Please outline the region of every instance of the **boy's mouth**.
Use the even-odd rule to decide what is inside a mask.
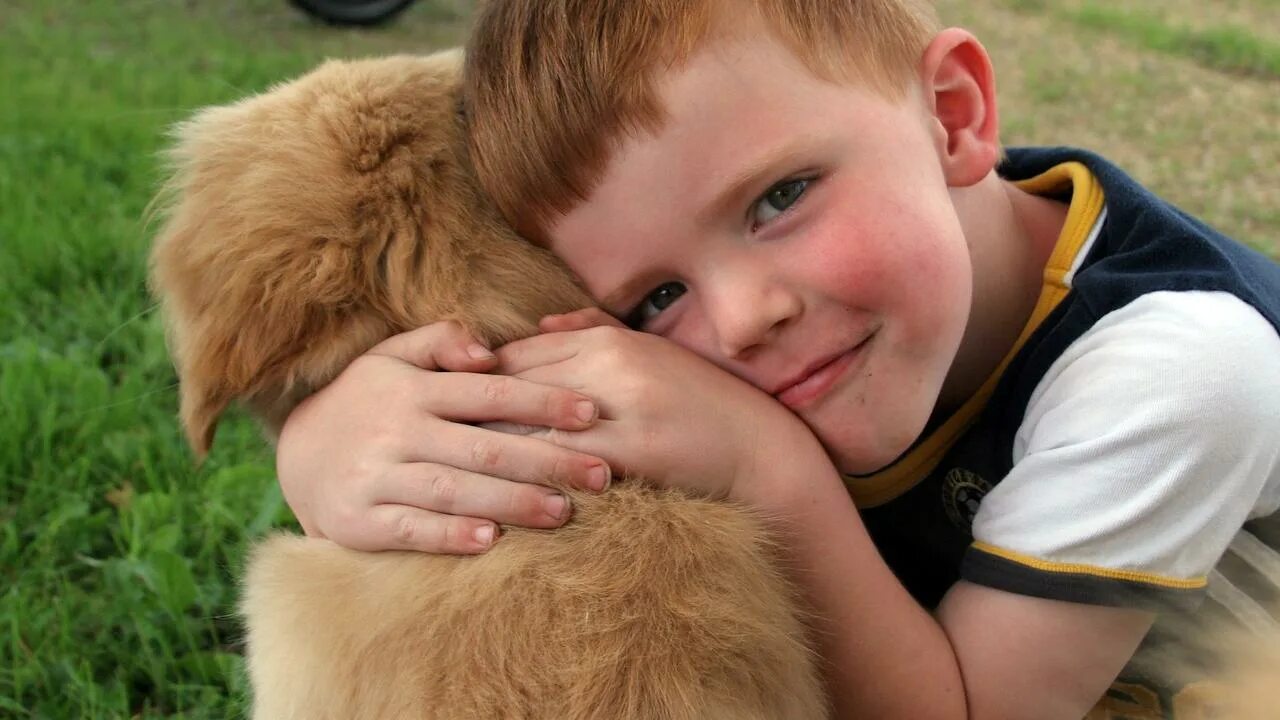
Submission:
[[[876,333],[872,332],[851,348],[820,358],[791,379],[779,385],[771,394],[793,411],[798,411],[811,404],[824,395],[844,374],[853,365],[861,362],[866,355],[866,348]]]

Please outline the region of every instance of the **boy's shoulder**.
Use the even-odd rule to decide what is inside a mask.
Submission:
[[[1035,183],[1035,192],[1071,202],[1068,219],[1046,272],[1042,297],[1017,346],[989,381],[991,393],[975,397],[895,464],[875,476],[850,482],[870,527],[890,546],[945,548],[934,571],[924,572],[918,560],[905,556],[894,568],[921,575],[909,588],[925,601],[936,600],[955,579],[960,557],[972,557],[964,577],[990,584],[1009,582],[1024,590],[1060,577],[1037,569],[1049,558],[1105,567],[1143,567],[1148,571],[1187,579],[1203,572],[1206,561],[1193,568],[1166,567],[1161,558],[1134,564],[1124,553],[1080,555],[1075,549],[1093,547],[1069,533],[1084,529],[1094,537],[1128,537],[1134,547],[1151,548],[1160,528],[1129,526],[1112,533],[1090,530],[1079,518],[1116,518],[1107,505],[1125,498],[1152,498],[1158,473],[1165,472],[1161,496],[1172,499],[1171,529],[1185,516],[1183,484],[1223,490],[1228,484],[1206,485],[1180,470],[1194,448],[1201,458],[1248,456],[1250,447],[1274,445],[1270,421],[1280,400],[1280,318],[1280,268],[1270,259],[1226,237],[1160,199],[1100,156],[1068,148],[1013,148],[1001,172],[1008,181]],[[970,550],[979,509],[1002,529],[987,540],[1038,560],[1030,565]],[[1136,589],[1105,574],[1096,582],[1077,582],[1061,589],[1070,599],[1099,598]],[[1156,600],[1194,601],[1200,590],[1139,582],[1139,592]],[[1201,513],[1211,533],[1227,532],[1220,506],[1206,500]],[[1257,470],[1241,471],[1240,486],[1262,482],[1280,493],[1280,478],[1261,481]],[[1084,478],[1096,478],[1098,503],[1088,510]],[[1169,557],[1181,557],[1181,539],[1161,547]],[[1064,554],[1042,544],[1059,540],[1074,550]],[[1115,477],[1133,479],[1131,493],[1123,493]],[[1232,422],[1216,421],[1202,409],[1209,406]],[[1035,435],[1036,428],[1055,430],[1056,435]],[[1047,458],[1065,461],[1056,465],[1036,465]],[[1026,492],[1019,491],[1018,477],[1027,477]],[[1246,505],[1258,506],[1256,487]],[[1134,473],[1138,460],[1152,466]]]
[[[1091,151],[1066,147],[1011,147],[998,171],[1005,179],[1018,183],[1032,182],[1051,174],[1064,179],[1056,189],[1042,181],[1039,186],[1076,205],[1074,194],[1084,189],[1098,194],[1099,216],[1090,241],[1074,255],[1068,276],[1071,293],[1087,307],[1089,322],[1142,296],[1159,291],[1220,291],[1233,294],[1257,310],[1280,332],[1280,266],[1273,259],[1229,237],[1156,195],[1113,163]],[[1075,166],[1086,172],[1072,174],[1062,169]]]
[[[1260,317],[1255,323],[1232,322],[1233,331],[1248,327],[1250,335],[1243,342],[1270,347],[1280,333],[1280,265],[1267,256],[1232,239],[1163,200],[1101,156],[1081,149],[1059,148],[1012,148],[1000,170],[1005,178],[1015,182],[1055,175],[1070,178],[1059,183],[1057,191],[1069,196],[1073,211],[1082,204],[1093,205],[1077,229],[1082,238],[1054,259],[1059,302],[1040,316],[1033,332],[1007,366],[992,400],[993,405],[1009,409],[1003,426],[1011,434],[1021,427],[1032,398],[1044,394],[1045,380],[1067,357],[1083,348],[1082,338],[1136,338],[1153,328],[1192,328],[1189,318],[1211,316],[1201,327],[1222,329],[1223,307],[1238,311],[1229,317]],[[1156,339],[1168,339],[1161,347],[1191,364],[1206,356],[1193,347],[1210,341],[1210,334],[1161,332],[1145,341],[1152,353],[1157,351]],[[1046,283],[1046,293],[1052,292],[1053,277]],[[1155,367],[1151,362],[1143,361],[1141,367]],[[1171,324],[1168,318],[1183,318]]]

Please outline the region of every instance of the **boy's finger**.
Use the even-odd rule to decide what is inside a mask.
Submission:
[[[608,485],[611,476],[608,466],[603,460],[529,436],[510,435],[456,423],[444,423],[426,436],[420,447],[411,449],[401,462],[430,462],[510,481],[543,485],[554,484],[586,490],[601,490]]]
[[[539,435],[547,430],[547,427],[525,424],[521,424],[502,421],[496,421],[494,422],[487,422],[478,424],[478,427],[503,433],[527,436],[532,435]]]
[[[603,326],[626,327],[623,323],[600,308],[592,307],[563,314],[545,316],[539,322],[539,329],[546,333],[557,332],[565,332]]]
[[[582,337],[571,333],[553,333],[533,336],[506,344],[495,351],[498,361],[495,371],[504,374],[513,375],[535,367],[557,363],[574,357],[582,350]]]
[[[582,430],[592,425],[599,415],[596,405],[590,398],[574,390],[503,375],[464,373],[425,376],[417,393],[423,400],[423,407],[433,415],[448,420],[469,423],[499,421],[572,430]]]
[[[595,351],[625,343],[632,331],[613,321],[606,323],[592,324],[577,330],[544,334],[518,340],[498,348],[495,353],[500,361],[494,371],[515,376],[531,369],[573,359],[584,352]],[[588,322],[596,322],[588,316]]]
[[[365,550],[407,550],[438,554],[468,555],[485,552],[497,541],[499,532],[494,522],[484,519],[441,514],[405,505],[385,504],[373,507],[361,538],[354,542],[338,541],[342,545]]]
[[[451,321],[442,321],[390,337],[374,346],[366,353],[397,358],[426,370],[478,371],[492,367],[496,358],[490,350],[476,340],[461,324]]]
[[[533,440],[547,444],[566,452],[604,462],[610,473],[611,479],[615,470],[622,473],[625,469],[617,458],[618,451],[626,449],[636,441],[635,433],[618,421],[603,418],[597,421],[590,432],[567,432],[550,428],[541,428],[523,436],[522,439]]]
[[[570,503],[565,495],[544,486],[527,483],[512,482],[435,463],[409,463],[400,465],[374,490],[377,503],[406,505],[444,514],[487,519],[506,525],[545,529],[560,527],[570,516]]]

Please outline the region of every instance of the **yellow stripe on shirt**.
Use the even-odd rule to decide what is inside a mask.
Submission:
[[[1157,586],[1163,588],[1189,590],[1204,588],[1207,584],[1207,578],[1203,577],[1185,579],[1169,577],[1153,573],[1102,567],[1079,563],[1064,563],[1045,560],[1002,548],[982,542],[975,541],[970,548],[1040,571],[1061,574],[1076,574]]]

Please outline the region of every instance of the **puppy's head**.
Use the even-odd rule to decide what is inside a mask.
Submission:
[[[234,399],[244,401],[274,435],[295,404],[334,378],[351,360],[385,337],[442,319],[457,319],[484,341],[497,344],[533,333],[539,316],[583,307],[590,302],[561,264],[508,229],[477,188],[466,152],[459,106],[460,52],[327,64],[304,77],[232,105],[206,109],[176,127],[170,155],[171,178],[161,196],[164,221],[151,254],[151,282],[166,319],[171,350],[181,381],[181,418],[193,448],[202,455],[211,444],[218,417]]]

